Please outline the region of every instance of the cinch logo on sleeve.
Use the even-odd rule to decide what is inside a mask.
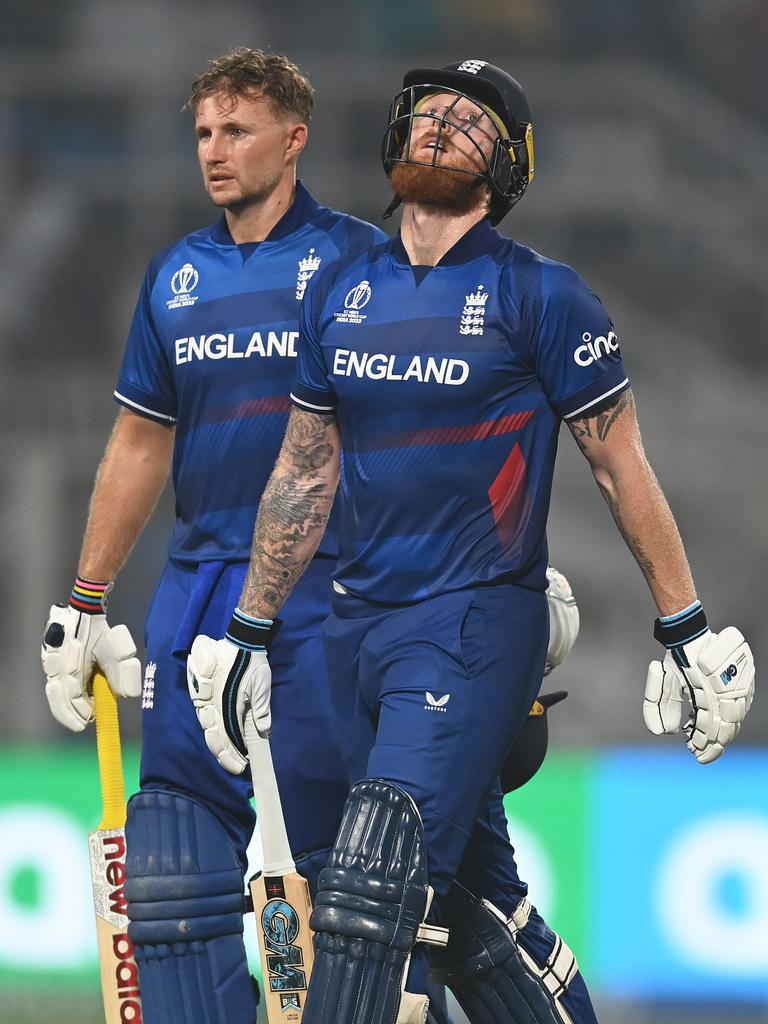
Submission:
[[[174,343],[176,366],[202,359],[223,360],[277,356],[281,357],[296,358],[296,343],[299,335],[297,331],[267,332],[266,340],[260,331],[252,333],[247,345],[238,346],[235,332],[209,334],[176,339]]]
[[[334,375],[361,378],[366,377],[373,380],[414,381],[421,383],[435,383],[457,386],[465,383],[470,373],[469,364],[463,360],[445,357],[441,358],[416,356],[404,357],[393,354],[357,352],[339,348],[335,351],[332,371]]]
[[[582,335],[583,344],[574,351],[574,361],[580,366],[586,367],[609,353],[618,351],[619,346],[616,334],[611,330],[607,337],[599,336],[594,339],[588,331]]]

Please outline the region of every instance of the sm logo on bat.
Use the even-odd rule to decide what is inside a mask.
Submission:
[[[267,902],[261,914],[261,923],[267,955],[267,962],[270,990],[277,993],[306,990],[307,986],[306,971],[299,969],[304,967],[304,957],[302,949],[295,944],[300,932],[300,921],[293,907],[284,899],[272,899]]]

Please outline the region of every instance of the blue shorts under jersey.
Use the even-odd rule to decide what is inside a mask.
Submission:
[[[601,304],[574,271],[498,234],[482,220],[434,267],[412,267],[399,237],[374,247],[368,253],[340,260],[311,281],[302,311],[297,374],[292,396],[298,407],[314,411],[336,411],[342,439],[339,581],[359,596],[387,604],[403,603],[473,586],[511,582],[542,591],[546,585],[546,525],[560,420],[580,416],[629,386],[612,323]]]
[[[282,442],[290,406],[288,395],[294,374],[299,311],[307,284],[315,272],[337,258],[361,251],[387,236],[363,221],[319,205],[299,182],[295,201],[264,242],[235,245],[223,216],[218,223],[189,235],[157,255],[148,268],[134,317],[115,394],[118,401],[135,412],[176,429],[173,465],[177,516],[168,551],[172,558],[189,563],[222,560],[249,560],[256,509]],[[333,527],[323,542],[322,552],[336,554],[336,539]]]

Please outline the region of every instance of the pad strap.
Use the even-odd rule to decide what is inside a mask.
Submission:
[[[477,898],[455,882],[448,896],[441,901],[441,911],[450,928],[450,938],[446,951],[433,954],[434,976],[450,987],[470,1020],[482,1021],[486,1024],[508,1024],[512,1020],[535,1024],[571,1024],[571,1019],[560,1000],[578,969],[575,958],[564,942],[557,935],[554,947],[544,965],[540,966],[517,940],[517,935],[528,923],[532,909],[527,897],[520,901],[511,916],[507,917],[487,900]]]
[[[564,995],[578,970],[577,960],[571,949],[560,936],[556,936],[555,945],[544,966],[541,974],[542,980],[550,993],[556,1000]],[[525,950],[521,952],[525,955]]]

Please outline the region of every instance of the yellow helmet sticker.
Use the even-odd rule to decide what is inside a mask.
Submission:
[[[533,128],[531,123],[528,123],[526,130],[525,140],[528,156],[528,183],[534,178],[534,157],[533,134]]]

